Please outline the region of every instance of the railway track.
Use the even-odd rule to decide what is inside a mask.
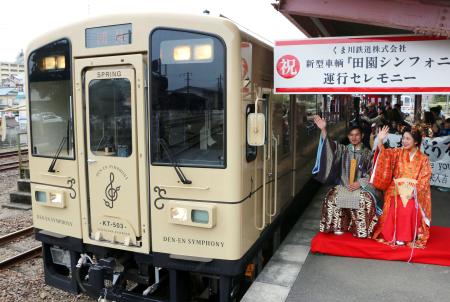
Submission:
[[[2,158],[6,158],[14,156],[17,156],[18,154],[18,152],[16,151],[10,151],[8,152],[4,152],[0,153],[0,159]],[[21,150],[21,154],[24,155],[26,155],[28,153],[28,149],[23,149],[25,150]]]
[[[29,259],[39,256],[41,253],[41,246],[37,246],[13,256],[6,259],[0,262],[0,270]],[[4,247],[8,243],[14,240],[23,236],[28,236],[33,234],[34,227],[32,226],[1,237],[0,238],[0,247]]]
[[[19,161],[13,161],[15,162],[1,163],[0,164],[0,172],[10,170],[19,168]]]
[[[19,161],[13,161],[15,162],[0,163],[0,172],[10,170],[19,168]],[[23,163],[28,162],[28,160],[24,160]]]

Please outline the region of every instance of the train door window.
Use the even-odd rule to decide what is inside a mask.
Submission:
[[[223,42],[214,36],[177,30],[157,29],[151,35],[151,151],[152,164],[172,165],[171,158],[183,166],[211,167],[224,168],[226,164],[225,153],[225,60],[225,48]]]
[[[111,79],[92,80],[89,84],[89,111],[90,133],[90,147],[92,152],[96,155],[102,155],[124,157],[130,156],[132,152],[132,128],[131,105],[131,85],[129,80],[125,78],[115,78]]]
[[[278,152],[280,160],[287,156],[291,153],[291,125],[290,121],[291,117],[290,96],[288,95],[278,95],[274,97],[273,108],[273,121],[275,124],[273,125],[274,133],[278,140]]]
[[[256,159],[257,155],[257,146],[252,146],[248,144],[247,131],[246,132],[246,158],[247,162],[250,162]],[[248,104],[246,108],[246,128],[247,130],[248,126],[247,122],[249,114],[255,111],[255,105],[253,104]]]
[[[58,157],[64,159],[74,159],[73,128],[73,114],[71,88],[70,43],[68,39],[63,39],[51,43],[44,46],[31,53],[28,60],[29,96],[30,100],[29,105],[29,111],[30,120],[32,156],[50,157],[54,156],[61,145],[61,150]]]

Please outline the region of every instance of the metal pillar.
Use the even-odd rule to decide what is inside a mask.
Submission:
[[[421,119],[422,105],[422,95],[415,95],[414,112],[414,122],[416,122],[420,120]]]

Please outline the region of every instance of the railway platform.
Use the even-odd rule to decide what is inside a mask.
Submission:
[[[310,253],[310,244],[312,239],[319,230],[319,222],[322,202],[329,186],[322,186],[278,250],[246,293],[241,301],[248,302],[258,301],[285,302],[303,301],[307,302],[362,301],[374,302],[385,301],[438,301],[449,301],[450,293],[450,267],[401,262],[330,256]],[[450,201],[448,192],[441,192],[432,187],[432,225],[450,227]]]

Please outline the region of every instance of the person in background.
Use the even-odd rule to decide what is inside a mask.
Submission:
[[[408,244],[414,247],[425,247],[430,234],[429,231],[431,220],[431,193],[430,189],[431,167],[428,157],[420,151],[422,136],[419,131],[406,130],[402,137],[402,148],[384,148],[383,141],[388,135],[389,129],[386,125],[378,134],[378,148],[380,152],[376,161],[377,166],[379,161],[389,161],[392,165],[393,172],[392,177],[392,181],[387,189],[384,193],[384,198],[383,213],[380,217],[374,233],[373,238],[392,245],[401,245]],[[412,179],[418,181],[406,197],[400,189],[400,185],[395,183],[395,179]]]
[[[382,106],[378,106],[377,111],[377,116],[373,118],[369,118],[368,116],[361,116],[361,120],[366,122],[370,124],[377,124],[374,126],[379,126],[384,125],[387,121],[387,113],[384,107]]]
[[[394,118],[394,114],[392,106],[390,102],[388,100],[386,103],[386,116],[388,121],[392,121]]]
[[[320,224],[320,232],[333,233],[337,235],[341,235],[345,232],[350,232],[355,236],[359,238],[367,238],[371,237],[377,222],[377,212],[376,203],[377,193],[372,185],[368,181],[369,174],[372,166],[372,154],[371,150],[364,147],[362,143],[362,132],[360,127],[356,126],[351,126],[348,132],[348,137],[350,144],[346,145],[337,143],[327,137],[326,122],[325,120],[316,115],[314,118],[314,122],[321,131],[321,135],[316,162],[313,172],[314,177],[319,181],[323,183],[331,183],[335,185],[326,195],[322,208],[322,212]]]
[[[367,116],[370,118],[374,118],[378,115],[376,109],[375,110],[376,106],[375,103],[369,103],[368,105],[368,109]]]
[[[438,106],[430,108],[430,111],[434,119],[434,124],[435,122],[440,129],[442,125],[444,120],[441,115],[441,111],[440,106]]]
[[[440,105],[436,106],[438,111],[438,117],[443,120],[445,120],[445,116],[442,111],[442,107],[443,106]]]
[[[404,121],[404,115],[401,110],[401,105],[399,104],[395,104],[394,106],[393,113],[393,117],[392,121],[396,121],[398,123],[403,123]]]
[[[431,137],[439,137],[441,132],[441,130],[437,123],[433,123],[431,126],[431,128],[432,132]]]
[[[359,124],[362,130],[363,135],[362,142],[365,148],[371,149],[370,142],[370,137],[372,130],[371,124],[372,124],[371,120],[376,118],[377,114],[374,108],[376,108],[375,107],[373,103],[369,103],[366,111],[364,111],[362,115],[360,117],[360,122]]]
[[[450,118],[446,118],[448,119],[445,119],[444,125],[442,129],[440,131],[439,136],[446,136],[450,135]]]
[[[391,121],[389,129],[389,134],[400,134],[399,125],[399,123],[398,122],[394,120],[395,121]]]

